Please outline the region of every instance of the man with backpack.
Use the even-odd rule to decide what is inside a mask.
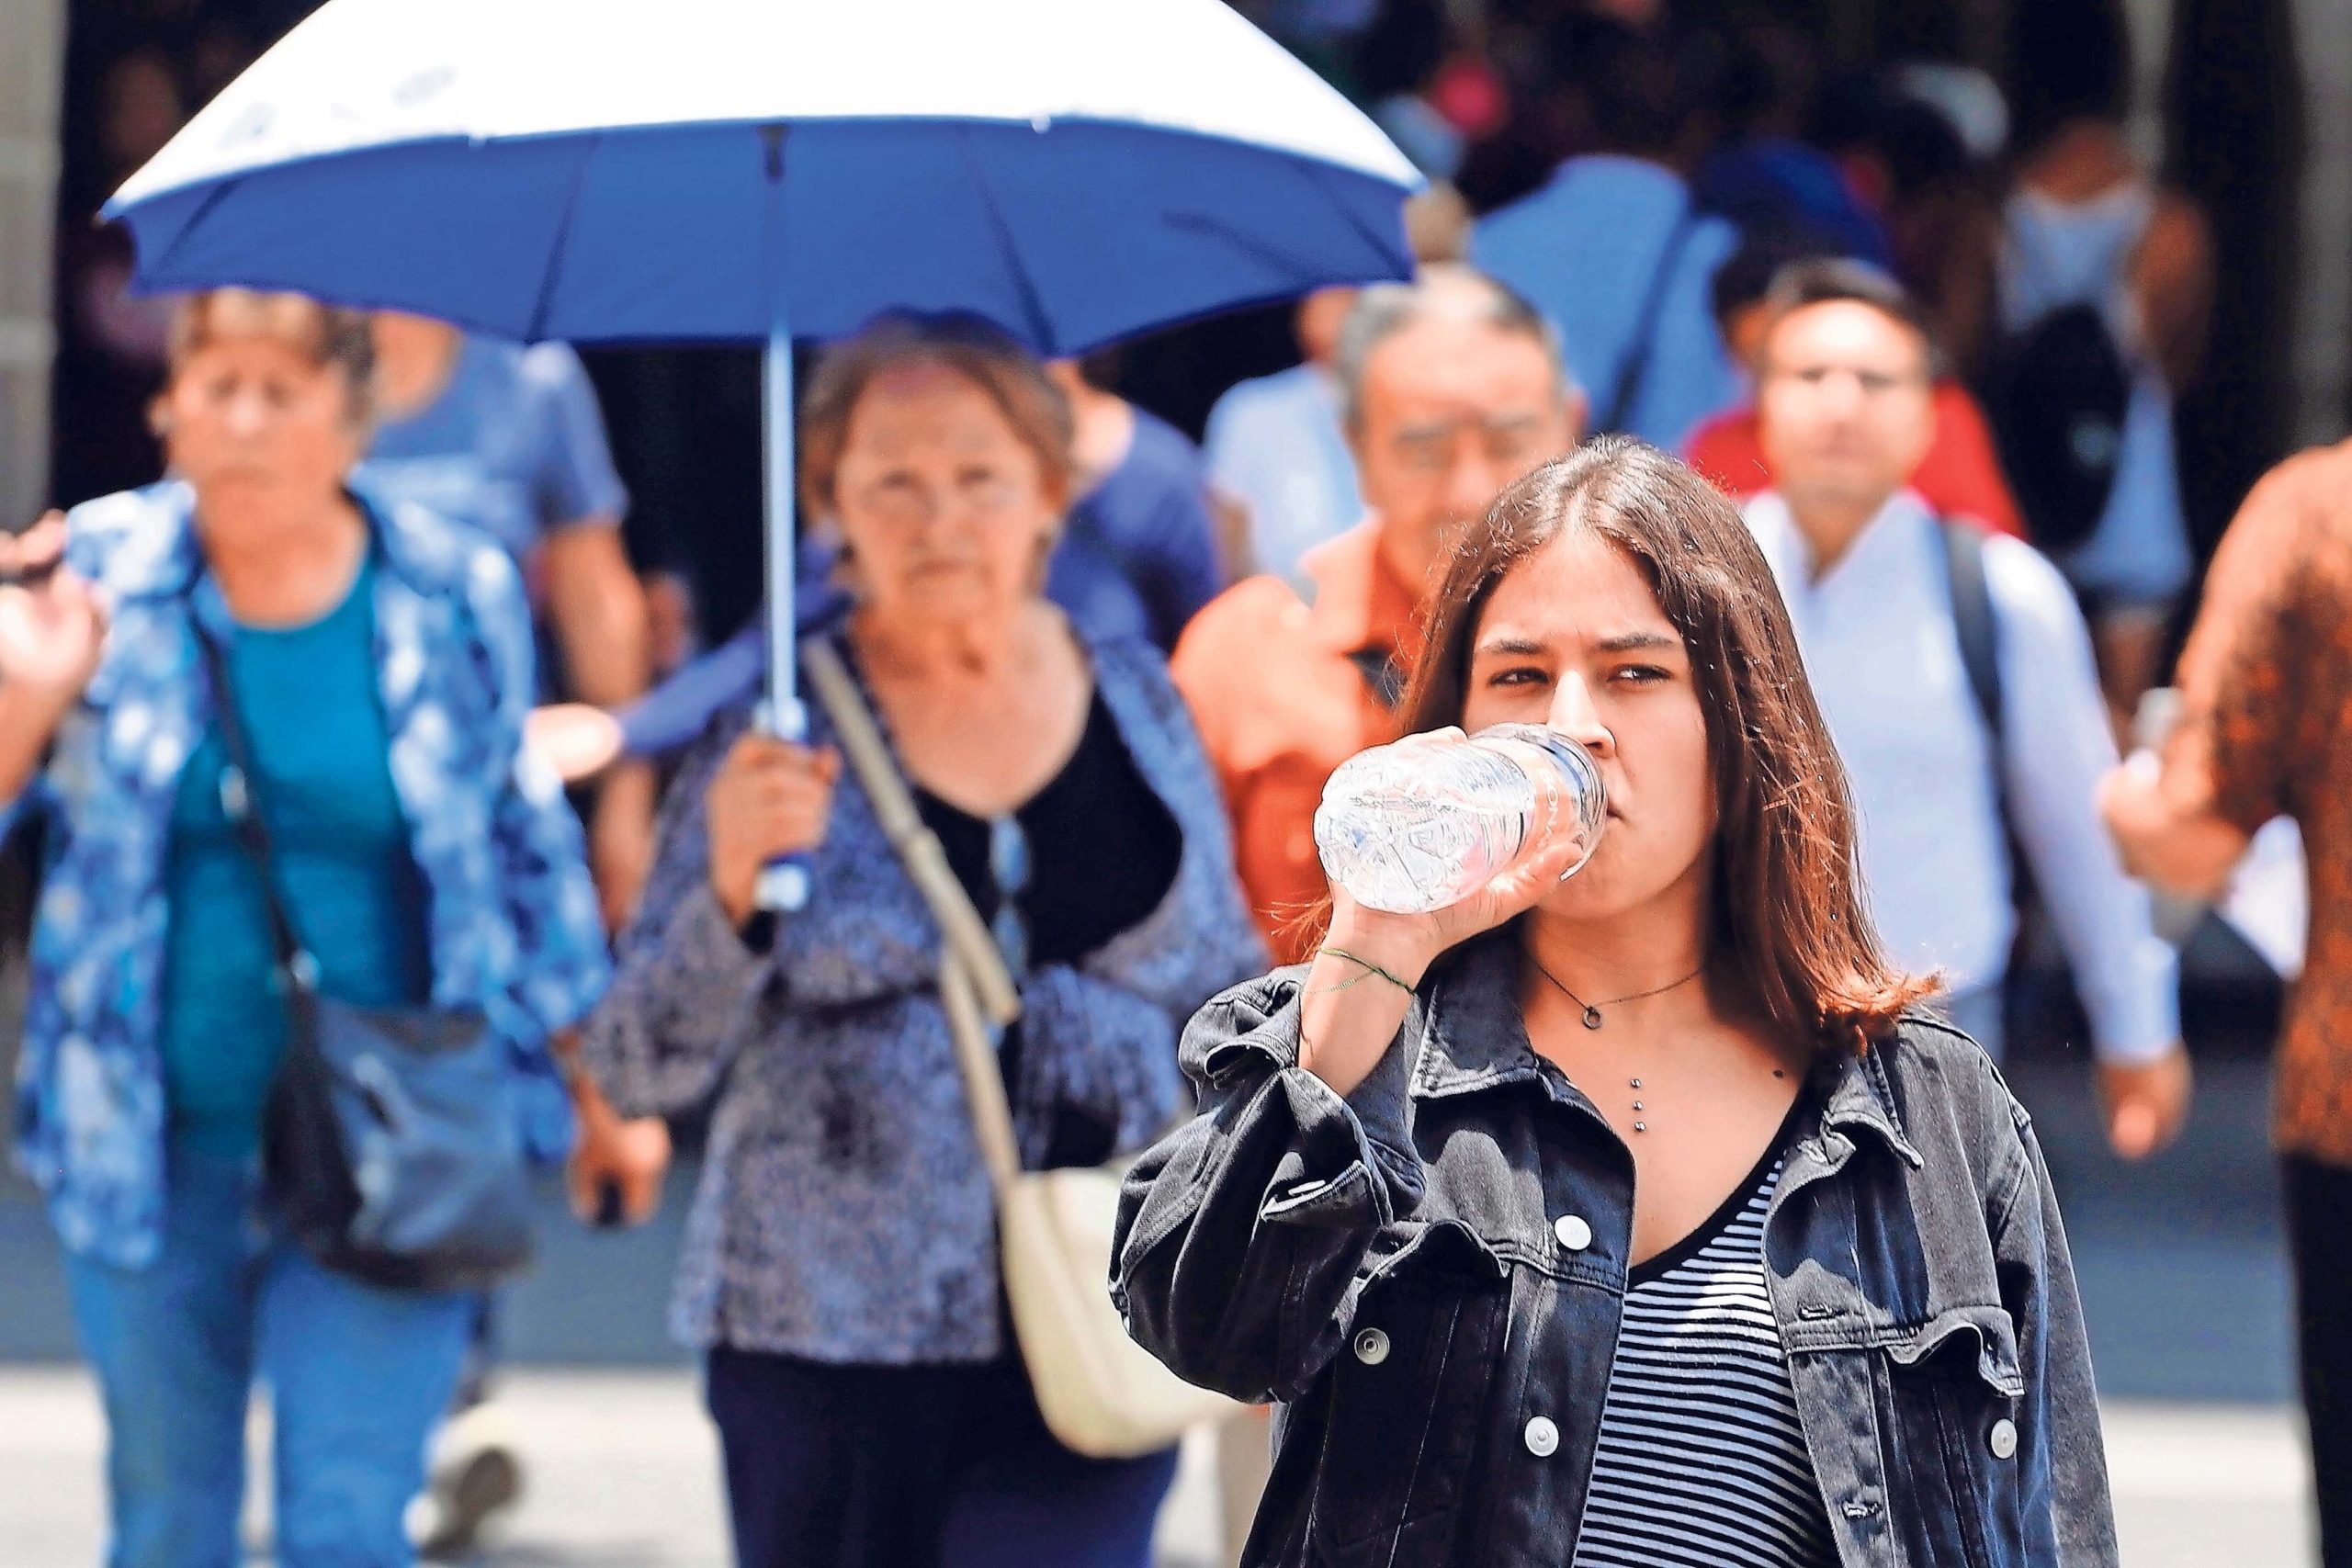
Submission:
[[[1775,280],[1757,406],[1777,486],[1748,504],[1747,519],[1782,588],[1813,682],[1853,784],[1870,898],[1898,963],[1947,976],[1951,1018],[1997,1055],[2002,1044],[2002,997],[2017,923],[2012,846],[2048,907],[2088,1014],[2112,1145],[2128,1158],[2145,1156],[2172,1138],[2187,1111],[2190,1071],[2178,1038],[2176,955],[2153,930],[2150,897],[2121,868],[2097,811],[2094,793],[2116,757],[2082,616],[2059,573],[2029,546],[1934,513],[1907,484],[1933,434],[1931,345],[1923,314],[1893,281],[1858,263],[1799,263]]]

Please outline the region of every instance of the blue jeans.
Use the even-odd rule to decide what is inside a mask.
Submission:
[[[150,1268],[130,1271],[69,1254],[67,1272],[77,1331],[99,1384],[109,1430],[110,1568],[232,1568],[244,1561],[239,1540],[248,1398],[257,1375],[272,1388],[274,1409],[277,1560],[287,1568],[398,1568],[412,1562],[403,1514],[424,1482],[425,1441],[453,1393],[467,1347],[472,1296],[383,1291],[326,1271],[256,1219],[257,1176],[250,1163],[175,1147],[168,1157],[167,1215],[161,1255]]]

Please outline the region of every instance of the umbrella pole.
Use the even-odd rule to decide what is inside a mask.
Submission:
[[[795,421],[792,343],[785,289],[772,284],[773,315],[763,364],[764,447],[763,547],[767,583],[768,694],[762,716],[763,728],[778,739],[799,741],[807,735],[806,711],[797,693],[796,655]],[[795,856],[768,864],[758,881],[754,904],[762,909],[788,912],[805,907],[810,885],[806,856]]]

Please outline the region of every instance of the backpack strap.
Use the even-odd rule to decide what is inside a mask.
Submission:
[[[1643,390],[1656,351],[1656,340],[1666,295],[1700,218],[1695,203],[1687,198],[1658,257],[1609,400],[1592,426],[1596,433],[1622,433]]]
[[[1940,537],[1948,588],[1963,669],[1988,737],[1997,781],[2003,778],[2005,731],[2002,674],[1998,654],[1998,624],[1985,568],[1985,539],[1980,528],[1939,515],[1935,520]]]
[[[2018,834],[2009,793],[1997,616],[1985,566],[1987,541],[1982,528],[1939,514],[1934,520],[1939,532],[1949,593],[1964,673],[1985,729],[1994,802],[2010,871],[2010,901],[2019,914],[2019,923],[2005,969],[2002,1013],[2006,1032],[2023,1005],[2018,990],[2018,956],[2026,942],[2029,913],[2043,902],[2031,861]]]

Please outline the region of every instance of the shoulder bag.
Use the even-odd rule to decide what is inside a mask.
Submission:
[[[339,1001],[318,990],[319,965],[299,938],[278,884],[254,770],[220,648],[198,631],[228,763],[220,778],[220,803],[260,875],[288,1027],[287,1053],[266,1105],[263,1141],[264,1190],[298,1243],[325,1268],[386,1288],[427,1291],[481,1290],[524,1269],[532,1255],[532,1217],[526,1156],[514,1111],[504,1043],[479,1010],[434,1007],[368,1008]]]

